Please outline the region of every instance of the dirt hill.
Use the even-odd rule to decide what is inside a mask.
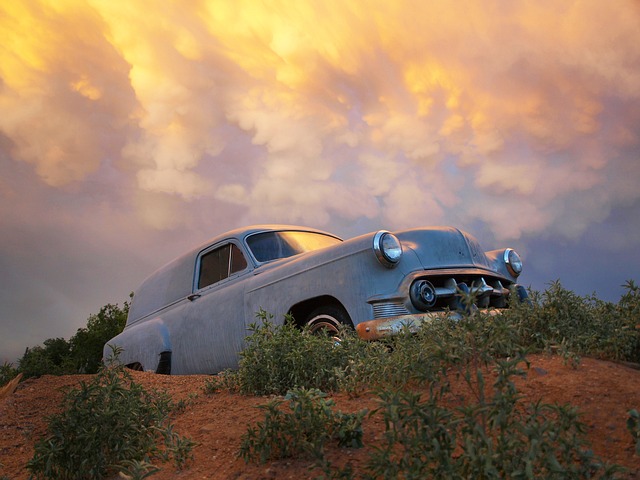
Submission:
[[[134,372],[136,381],[147,387],[166,390],[176,402],[182,400],[187,403],[187,409],[174,415],[175,431],[196,441],[198,445],[194,450],[195,460],[179,473],[171,464],[163,465],[163,470],[151,477],[157,479],[296,479],[317,477],[321,471],[310,470],[311,460],[284,460],[262,465],[245,464],[237,455],[240,439],[249,424],[262,419],[261,412],[253,408],[270,400],[265,397],[251,397],[222,393],[207,396],[202,389],[207,376],[162,376],[149,373]],[[542,398],[545,403],[572,404],[583,413],[582,421],[588,426],[588,438],[595,454],[606,460],[626,467],[629,471],[627,479],[640,479],[640,458],[634,454],[634,445],[626,424],[629,409],[640,409],[640,370],[619,364],[584,358],[577,369],[565,364],[559,356],[529,356],[531,365],[526,378],[518,381],[518,389],[529,402]],[[56,412],[64,391],[91,376],[46,376],[22,382],[14,393],[0,401],[0,465],[0,474],[12,480],[29,478],[24,466],[33,454],[33,443],[46,432],[46,416]],[[340,465],[349,463],[357,469],[366,461],[368,448],[379,443],[384,426],[380,420],[374,417],[364,420],[364,449],[330,449],[327,454],[331,462]],[[355,399],[341,394],[333,396],[337,408],[347,413],[376,407],[375,396],[366,394]]]

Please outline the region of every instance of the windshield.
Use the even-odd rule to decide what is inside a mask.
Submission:
[[[266,262],[278,259],[290,257],[298,254],[316,250],[341,243],[341,240],[335,237],[315,232],[293,231],[280,231],[278,232],[266,232],[252,235],[246,239],[247,244],[254,256],[258,262]]]

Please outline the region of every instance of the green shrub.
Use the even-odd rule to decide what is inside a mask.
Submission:
[[[69,341],[70,349],[68,363],[74,373],[96,373],[102,365],[103,349],[104,345],[124,329],[129,309],[129,303],[125,301],[122,307],[117,304],[108,304],[102,307],[97,314],[93,314],[88,318],[86,327],[78,329]]]
[[[239,377],[237,371],[230,370],[226,370],[208,378],[203,386],[204,394],[211,395],[217,393],[223,390],[230,392],[237,392],[239,389]]]
[[[88,318],[86,328],[79,328],[75,335],[68,341],[62,338],[47,339],[40,345],[26,349],[24,354],[18,361],[18,372],[23,373],[25,378],[47,375],[60,375],[82,373],[96,373],[102,364],[103,350],[105,343],[122,331],[125,325],[130,303],[124,302],[123,308],[115,304],[108,304],[102,307],[98,314],[92,315]]]
[[[636,455],[640,456],[640,414],[637,409],[633,409],[629,411],[629,416],[627,420],[627,427],[635,443],[635,451]]]
[[[252,325],[246,348],[241,354],[240,367],[237,374],[210,381],[210,389],[226,388],[248,394],[281,394],[297,386],[330,391],[341,390],[355,396],[380,384],[400,386],[412,382],[432,383],[435,387],[440,379],[438,372],[452,365],[471,362],[475,365],[487,365],[497,358],[521,355],[529,351],[556,350],[569,364],[578,365],[581,354],[615,360],[638,360],[640,347],[640,296],[638,289],[631,281],[627,286],[628,292],[617,305],[597,300],[593,297],[580,297],[555,282],[542,294],[530,292],[531,302],[515,303],[500,316],[476,312],[461,319],[446,317],[425,324],[417,333],[406,332],[380,342],[364,342],[351,331],[341,332],[342,342],[337,345],[325,338],[310,335],[287,320],[283,325],[272,324],[272,317],[263,311],[258,314],[260,322]]]
[[[515,305],[503,313],[501,322],[506,322],[512,330],[512,337],[516,342],[531,351],[555,350],[573,364],[581,354],[604,359],[640,362],[640,289],[630,280],[624,285],[626,292],[617,304],[602,301],[591,295],[582,297],[562,287],[559,281],[555,281],[541,294],[532,291],[530,304]]]
[[[89,383],[81,382],[79,388],[74,388],[64,396],[62,412],[48,418],[48,435],[36,443],[34,455],[27,467],[36,478],[67,479],[85,478],[98,479],[122,471],[130,471],[134,467],[139,474],[146,462],[158,458],[165,461],[171,457],[179,468],[188,460],[193,444],[190,440],[182,438],[173,432],[168,416],[171,409],[171,400],[166,394],[146,391],[142,386],[133,381],[129,373],[121,366],[104,367]]]
[[[621,298],[617,306],[617,314],[621,320],[622,324],[620,330],[627,341],[624,343],[624,350],[626,354],[622,359],[640,363],[640,286],[636,285],[632,280],[628,280],[623,286],[627,291]],[[609,343],[614,343],[610,340]]]
[[[220,389],[237,390],[242,393],[255,395],[282,394],[295,387],[315,388],[324,391],[340,390],[355,395],[381,384],[401,386],[411,382],[437,382],[440,371],[457,362],[466,362],[471,355],[476,362],[487,364],[497,352],[511,354],[523,350],[516,342],[510,325],[499,316],[474,316],[461,320],[446,317],[438,321],[427,324],[416,333],[404,332],[394,337],[379,342],[367,342],[357,337],[353,330],[342,331],[340,344],[321,336],[311,335],[288,321],[281,325],[274,325],[271,315],[260,311],[258,316],[261,321],[250,326],[251,333],[247,338],[247,346],[241,354],[239,371],[229,372],[206,381],[205,390],[212,393]]]
[[[24,354],[18,361],[18,371],[24,374],[24,378],[37,377],[48,374],[53,375],[62,375],[71,373],[75,373],[72,369],[69,362],[70,348],[69,344],[64,338],[52,338],[44,341],[42,346],[37,346],[26,349]]]
[[[19,372],[16,368],[14,368],[13,364],[8,362],[4,362],[0,367],[0,388],[6,384],[11,380],[17,376]]]
[[[517,303],[499,316],[476,311],[456,321],[449,317],[425,324],[417,333],[406,331],[392,338],[377,342],[365,342],[345,331],[339,345],[308,335],[289,323],[276,327],[265,313],[261,311],[262,325],[254,325],[236,380],[245,393],[280,393],[295,386],[340,390],[356,395],[373,388],[379,390],[380,406],[375,413],[383,416],[385,426],[384,445],[374,450],[363,478],[527,478],[615,478],[619,467],[605,465],[591,453],[578,412],[569,405],[523,404],[512,377],[522,374],[528,351],[554,350],[576,366],[581,354],[616,360],[638,361],[640,349],[640,290],[632,281],[626,284],[627,291],[618,304],[603,302],[593,296],[581,297],[554,282],[544,293],[530,292],[530,302]],[[327,406],[301,402],[295,406],[297,418],[282,412],[282,399],[265,405],[265,421],[250,429],[243,439],[241,454],[245,459],[266,459],[312,453],[327,478],[354,478],[351,468],[336,471],[323,456],[323,446],[330,435],[318,412]],[[472,398],[465,406],[451,407],[444,397],[451,399],[450,375],[464,379]],[[640,417],[632,410],[628,422],[628,427],[640,450]],[[492,366],[497,370],[496,381],[492,386],[485,386],[483,371]]]
[[[125,474],[127,480],[140,480],[147,478],[161,470],[149,462],[136,460],[127,460],[122,462],[122,465],[120,469],[121,476]]]
[[[272,316],[261,310],[258,314],[260,322],[252,324],[249,328],[251,333],[247,340],[247,345],[240,355],[240,364],[237,376],[239,390],[243,393],[256,395],[275,394],[282,394],[295,387],[315,388],[326,391],[334,390],[337,385],[337,379],[333,369],[345,367],[347,361],[340,348],[330,339],[320,335],[311,335],[305,330],[300,330],[288,317],[283,325],[275,325],[272,321]]]
[[[243,435],[239,455],[247,462],[255,461],[263,463],[269,460],[304,455],[309,455],[320,461],[324,456],[324,446],[328,441],[335,440],[342,446],[358,448],[362,446],[362,419],[367,411],[362,411],[356,414],[348,414],[332,411],[334,404],[332,400],[325,400],[326,394],[316,389],[297,388],[288,392],[284,399],[277,399],[258,407],[265,412],[264,421],[257,424],[256,428],[252,427]],[[288,411],[284,411],[283,404],[288,400]]]
[[[475,394],[477,402],[458,407],[449,407],[443,400],[443,392],[431,391],[429,398],[423,401],[419,393],[398,389],[385,389],[380,392],[380,407],[385,423],[384,444],[371,455],[364,478],[407,479],[436,478],[462,479],[471,478],[495,479],[508,478],[536,479],[595,478],[614,478],[618,468],[604,466],[590,452],[584,439],[585,427],[579,422],[577,413],[572,407],[540,404],[523,405],[511,378],[521,373],[518,365],[522,358],[496,361],[497,377],[491,396],[485,387],[482,372],[478,370],[466,377],[468,385]]]

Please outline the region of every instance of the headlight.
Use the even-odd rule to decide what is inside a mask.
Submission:
[[[402,256],[402,247],[400,241],[392,234],[386,231],[380,231],[375,234],[373,241],[373,248],[379,262],[383,265],[389,268],[395,267],[399,262]]]
[[[508,248],[504,252],[503,258],[509,272],[509,273],[515,277],[519,276],[521,274],[523,266],[522,261],[520,257],[514,249]]]

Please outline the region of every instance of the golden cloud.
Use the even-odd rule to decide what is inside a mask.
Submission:
[[[627,177],[640,178],[638,114],[640,99],[640,11],[636,3],[622,0],[613,7],[597,0],[578,2],[533,1],[499,2],[461,1],[387,2],[332,1],[316,2],[195,1],[188,5],[146,1],[122,3],[105,0],[31,1],[0,5],[1,133],[10,140],[12,159],[30,163],[43,180],[54,187],[87,180],[109,162],[130,176],[140,192],[171,195],[189,202],[199,198],[242,206],[246,221],[282,220],[323,224],[334,218],[376,218],[394,228],[430,223],[483,221],[507,237],[561,226],[564,234],[578,235],[590,221],[603,218],[611,206],[637,198],[637,189],[617,188]],[[596,192],[601,205],[595,212],[585,200]],[[171,225],[166,217],[153,222]]]

